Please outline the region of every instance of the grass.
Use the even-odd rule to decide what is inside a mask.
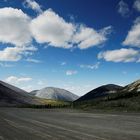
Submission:
[[[63,108],[70,107],[70,104],[72,103],[68,102],[55,100],[45,99],[38,99],[39,103],[40,104],[28,104],[19,106],[17,107],[24,108],[39,108],[37,109],[44,108]]]

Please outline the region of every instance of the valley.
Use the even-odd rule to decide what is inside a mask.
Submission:
[[[69,94],[69,98],[73,98],[73,94],[70,93],[64,90],[54,90],[54,88],[48,91],[48,88],[44,88],[43,96],[49,95],[53,95],[52,99],[46,98],[41,98],[24,91],[14,86],[8,84],[2,81],[0,83],[0,140],[60,140],[120,140],[139,140],[140,134],[139,132],[140,128],[140,96],[139,92],[140,80],[139,80],[123,87],[111,84],[102,86],[94,89],[78,99],[72,102],[68,101],[65,97]],[[61,98],[66,100],[58,100],[57,97]]]
[[[140,0],[48,0],[0,0],[0,140],[140,140],[140,48]]]

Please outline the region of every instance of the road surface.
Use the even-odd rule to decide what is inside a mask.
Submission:
[[[44,109],[33,109],[11,108],[0,108],[0,140],[140,140],[140,114],[130,114],[124,113],[126,114],[114,113],[110,114],[106,113],[88,113],[83,111],[60,109],[54,109],[50,110]]]

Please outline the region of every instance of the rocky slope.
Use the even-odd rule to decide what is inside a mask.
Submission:
[[[78,97],[78,96],[64,89],[57,88],[53,87],[46,87],[48,88],[44,88],[38,91],[37,92],[36,96],[42,98],[56,100],[69,101],[73,101],[79,98]]]

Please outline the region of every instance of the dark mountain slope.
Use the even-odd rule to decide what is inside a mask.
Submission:
[[[123,88],[122,87],[117,85],[111,84],[107,84],[109,85],[105,85],[97,88],[89,92],[83,96],[81,97],[77,100],[75,101],[81,101],[90,100],[101,97],[106,96],[110,94],[114,94],[115,93],[119,90]]]
[[[27,92],[16,87],[6,83],[2,81],[0,81],[0,106],[10,106],[26,104],[36,104],[40,103],[38,102],[36,97],[32,97],[34,96],[28,94]]]
[[[123,88],[120,89],[116,92],[112,94],[109,94],[105,96],[103,96],[99,98],[91,98],[90,100],[86,100],[78,101],[77,99],[77,101],[73,103],[73,107],[87,109],[96,109],[113,110],[117,110],[134,111],[140,111],[140,80],[138,80],[128,85]]]
[[[29,94],[35,96],[39,90],[34,90],[29,93]]]

